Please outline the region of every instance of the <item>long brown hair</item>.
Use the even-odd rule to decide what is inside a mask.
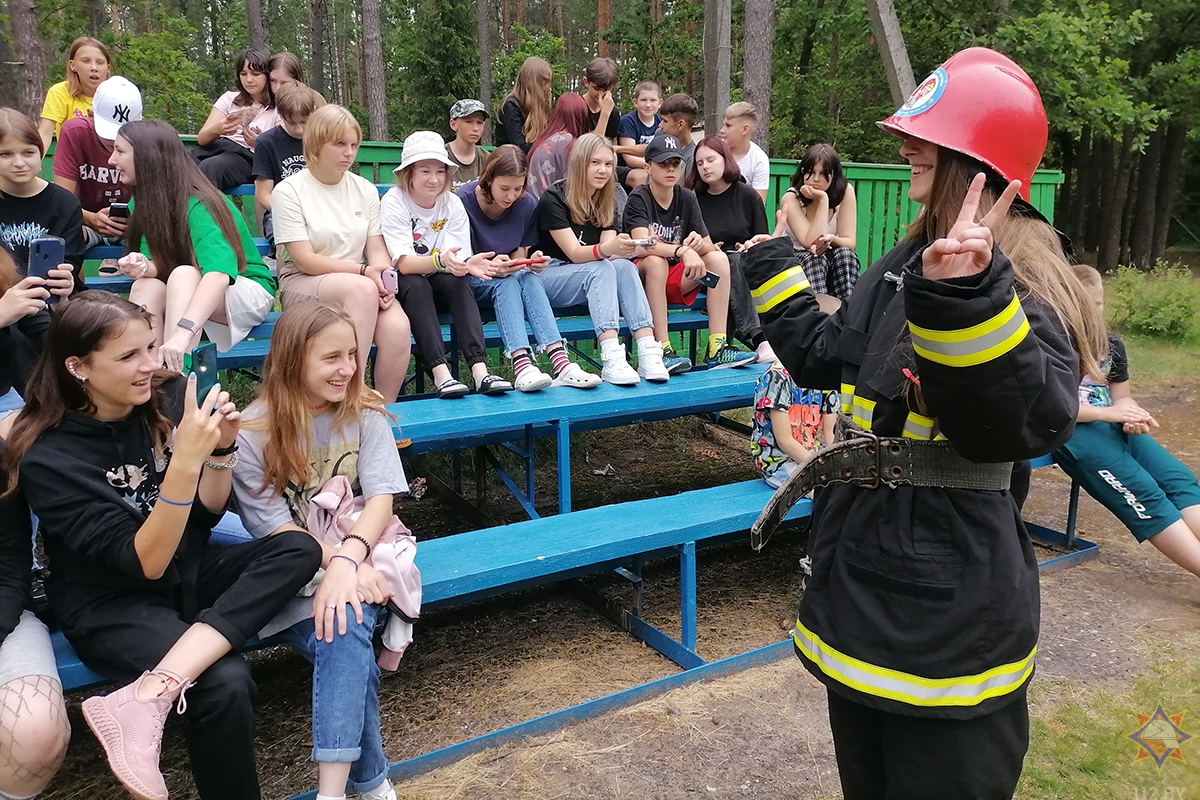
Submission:
[[[291,483],[306,484],[310,476],[309,456],[313,415],[308,399],[305,381],[306,362],[312,342],[321,332],[334,325],[344,323],[354,330],[353,320],[341,306],[319,301],[311,301],[289,307],[279,318],[272,333],[271,346],[265,361],[263,383],[257,399],[248,409],[242,429],[267,433],[263,450],[264,478],[263,491],[273,485],[276,497]],[[358,358],[345,400],[331,406],[336,430],[344,430],[349,424],[361,420],[364,410],[371,409],[387,414],[382,397],[366,386],[363,377],[362,359]],[[250,414],[251,409],[261,410],[261,414]]]
[[[291,78],[296,82],[305,84],[305,80],[301,61],[296,55],[288,51],[281,51],[270,56],[267,65],[268,79],[270,72],[280,68],[284,69]]]
[[[710,136],[699,141],[694,149],[692,166],[686,176],[686,188],[690,189],[698,194],[709,192],[709,185],[701,178],[697,164],[698,158],[695,157],[702,147],[710,149],[722,157],[724,162],[723,172],[721,180],[728,184],[733,185],[743,178],[737,161],[727,143],[722,137]]]
[[[0,140],[11,137],[28,145],[36,147],[43,158],[45,157],[45,147],[36,124],[29,117],[14,109],[7,107],[0,107]]]
[[[1017,283],[1029,294],[1050,306],[1057,314],[1079,355],[1082,372],[1099,380],[1103,380],[1099,362],[1107,352],[1107,337],[1104,323],[1082,284],[1072,270],[1057,234],[1049,224],[1014,207],[993,232],[994,240],[1011,262]],[[939,147],[930,200],[909,226],[906,239],[921,238],[930,243],[947,235],[956,220],[968,187],[976,174],[983,172],[987,177],[978,212],[982,216],[993,206],[1008,183],[992,170],[977,160],[953,150]]]
[[[492,185],[496,177],[525,177],[528,173],[528,166],[525,154],[517,145],[507,144],[496,148],[492,153],[478,180],[478,185],[480,192],[488,203],[493,203],[494,199],[491,192]]]
[[[39,356],[34,366],[24,392],[26,404],[17,418],[3,454],[3,469],[9,477],[5,493],[11,493],[17,486],[19,461],[37,439],[47,430],[60,424],[68,412],[73,411],[93,416],[97,410],[82,382],[72,376],[66,366],[66,360],[73,357],[85,361],[111,338],[120,335],[128,324],[139,321],[153,327],[154,317],[142,307],[111,292],[89,289],[63,302],[52,316]],[[156,390],[147,402],[134,408],[133,414],[143,419],[150,433],[155,450],[161,452],[167,447],[172,425],[161,411]],[[156,387],[169,373],[155,375]]]
[[[17,268],[13,259],[7,250],[2,246],[0,246],[0,297],[14,286],[19,280]]]
[[[587,133],[577,139],[569,159],[566,179],[563,192],[572,221],[578,224],[590,223],[601,229],[614,228],[616,195],[615,184],[615,164],[609,180],[603,188],[593,191],[587,180],[587,172],[593,155],[599,148],[606,148],[612,153],[611,146],[604,137],[594,133]]]
[[[526,142],[534,142],[542,133],[549,121],[551,110],[551,100],[553,85],[553,72],[549,63],[540,57],[530,56],[523,61],[516,76],[513,87],[508,96],[515,98],[525,112],[525,120],[522,131]]]
[[[255,48],[250,48],[241,52],[236,60],[234,76],[238,93],[233,102],[233,106],[250,106],[255,102],[253,97],[242,84],[240,74],[244,67],[261,74],[267,78],[263,91],[264,107],[273,108],[275,104],[274,96],[270,85],[269,76],[271,69],[271,55],[264,50]]]
[[[68,50],[67,59],[68,65],[66,71],[67,86],[69,95],[73,97],[83,97],[82,83],[77,73],[69,68],[69,62],[74,60],[79,50],[85,47],[92,47],[97,49],[101,52],[108,63],[110,77],[112,73],[112,59],[109,51],[103,43],[92,37],[83,36],[75,39]]]
[[[552,136],[564,132],[569,134],[576,140],[591,129],[590,112],[584,98],[577,93],[569,92],[561,95],[555,103],[553,114],[546,126],[531,148],[531,152],[540,146]],[[576,142],[572,141],[568,149],[568,154]]]
[[[193,197],[198,199],[215,221],[236,256],[239,274],[244,272],[247,264],[240,231],[235,224],[227,199],[205,176],[185,150],[175,129],[166,122],[158,120],[141,120],[124,124],[117,135],[132,146],[136,185],[131,188],[136,201],[129,222],[126,245],[130,251],[139,251],[144,238],[156,265],[158,278],[165,282],[174,268],[182,263],[200,267],[193,245],[188,218],[189,201]]]

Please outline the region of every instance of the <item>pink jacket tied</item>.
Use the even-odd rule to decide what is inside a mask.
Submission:
[[[401,658],[413,638],[411,621],[419,617],[422,592],[420,573],[414,562],[417,546],[416,539],[394,514],[385,527],[367,560],[386,580],[394,595],[388,606],[392,613],[383,633],[383,650],[377,662],[381,669],[392,671],[397,669]],[[354,496],[349,480],[342,475],[332,477],[310,501],[307,531],[321,542],[339,548],[344,537],[351,532],[365,506],[365,499]]]

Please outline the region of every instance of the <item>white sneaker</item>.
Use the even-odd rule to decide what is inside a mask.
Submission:
[[[564,386],[582,389],[590,389],[599,385],[602,381],[601,377],[586,371],[577,363],[571,362],[561,373],[558,377],[553,379],[552,386]]]
[[[601,376],[602,380],[611,384],[625,386],[638,384],[640,380],[638,372],[632,368],[622,354],[619,358],[616,357],[604,360]]]
[[[552,377],[536,367],[530,366],[515,377],[514,385],[517,390],[521,392],[532,392],[547,388],[552,385]]]
[[[756,362],[762,364],[773,364],[776,360],[776,356],[769,342],[765,340],[760,343],[756,349]]]
[[[375,789],[369,792],[364,792],[359,795],[360,800],[397,800],[397,796],[393,787],[390,781],[385,779],[384,783]]]
[[[637,371],[639,375],[649,381],[656,382],[664,382],[669,380],[670,374],[664,363],[662,345],[658,342],[644,340],[638,343],[638,367]]]

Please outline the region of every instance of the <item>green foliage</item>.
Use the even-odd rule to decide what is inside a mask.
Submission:
[[[1186,268],[1159,260],[1152,271],[1146,272],[1130,267],[1120,267],[1115,277],[1106,284],[1106,304],[1114,326],[1122,331],[1158,338],[1176,340],[1184,338],[1192,333],[1200,295],[1200,287]]]
[[[474,4],[465,0],[420,0],[411,13],[411,24],[404,25],[396,36],[389,67],[388,89],[389,115],[393,136],[398,139],[416,130],[436,130],[448,136],[449,109],[457,99],[476,96],[479,92],[478,69],[478,49],[474,39],[475,27]]]
[[[512,50],[506,51],[502,48],[494,53],[492,63],[493,91],[494,104],[497,110],[501,102],[511,89],[517,73],[521,65],[527,58],[536,56],[546,60],[552,67],[555,77],[555,95],[564,91],[564,78],[568,73],[568,66],[564,60],[565,48],[565,40],[555,36],[545,30],[531,31],[523,26],[517,24],[513,29],[512,36],[516,43]]]
[[[196,32],[185,21],[160,11],[156,14],[154,31],[136,35],[125,32],[105,37],[121,74],[138,86],[144,98],[144,117],[168,120],[181,132],[194,132],[203,124],[212,102],[195,89],[205,78],[204,72],[185,55],[189,37]]]

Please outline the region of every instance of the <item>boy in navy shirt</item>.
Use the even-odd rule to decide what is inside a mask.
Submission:
[[[271,209],[273,187],[279,182],[303,170],[306,166],[303,148],[303,136],[309,116],[326,103],[323,96],[303,83],[293,82],[280,87],[276,95],[276,107],[281,118],[281,124],[261,134],[256,142],[252,170],[255,189],[254,200],[261,230],[268,243],[270,256],[274,257],[275,245]]]
[[[615,149],[625,163],[618,170],[620,180],[630,191],[648,180],[645,164],[645,146],[658,133],[662,118],[657,114],[662,105],[661,88],[657,81],[647,80],[639,83],[635,90],[635,111],[623,115],[619,122],[618,130],[619,144]]]

